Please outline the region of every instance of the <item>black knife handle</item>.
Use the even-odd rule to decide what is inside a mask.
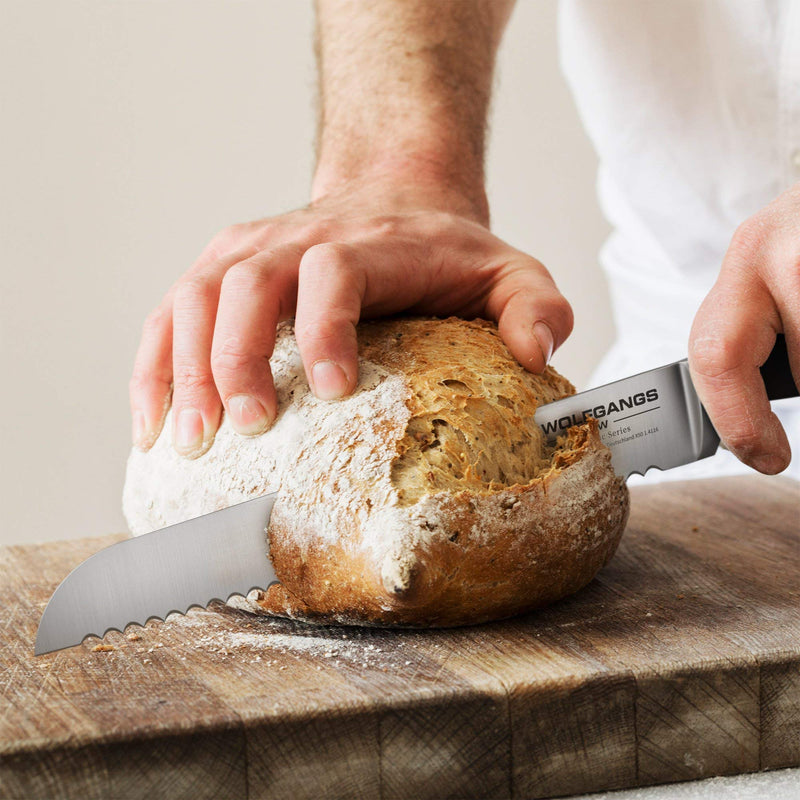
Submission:
[[[767,360],[760,369],[761,375],[765,385],[769,400],[777,400],[792,397],[800,396],[798,389],[793,380],[784,334],[778,334],[775,344]]]

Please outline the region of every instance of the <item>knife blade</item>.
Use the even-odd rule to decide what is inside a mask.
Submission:
[[[164,619],[171,612],[185,613],[192,606],[205,606],[213,599],[226,600],[236,593],[245,596],[254,588],[266,589],[278,580],[269,557],[266,530],[277,493],[271,493],[229,507],[106,547],[80,564],[60,584],[46,606],[38,628],[34,651],[37,655],[79,644],[89,635],[103,636],[112,628],[121,632],[131,623],[144,625],[151,618]]]
[[[598,420],[600,439],[611,449],[614,472],[626,478],[633,474],[643,475],[651,468],[666,470],[712,456],[716,453],[720,439],[700,401],[691,378],[687,359],[673,363],[570,396],[537,408],[534,418],[551,446],[571,427],[593,417]],[[769,400],[798,396],[798,391],[793,381],[784,336],[779,335],[768,359],[760,369]]]

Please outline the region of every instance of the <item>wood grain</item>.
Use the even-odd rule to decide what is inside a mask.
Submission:
[[[0,636],[0,798],[150,798],[459,797],[535,798],[798,765],[800,754],[800,485],[786,480],[745,477],[634,489],[630,524],[616,558],[585,590],[546,610],[500,623],[450,631],[399,631],[313,627],[250,615],[218,604],[136,629],[133,641],[114,631],[104,639],[116,649],[94,652],[96,641],[34,659],[32,647],[41,610],[58,582],[80,561],[121,536],[0,549],[0,601],[5,611]]]

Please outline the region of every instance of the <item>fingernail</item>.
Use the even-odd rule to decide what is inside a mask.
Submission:
[[[251,436],[259,434],[266,430],[270,423],[265,409],[259,401],[250,395],[240,394],[229,397],[227,403],[227,409],[234,429],[241,435]]]
[[[137,410],[133,413],[132,426],[132,437],[134,446],[140,449],[148,449],[146,420],[142,411]]]
[[[179,413],[175,429],[174,443],[175,449],[183,455],[192,455],[202,448],[204,431],[203,419],[199,411],[193,408],[185,408]]]
[[[533,326],[533,332],[541,350],[544,358],[545,364],[549,363],[553,353],[554,345],[554,338],[550,327],[545,323],[541,321],[536,321]]]
[[[322,360],[314,363],[311,373],[314,394],[321,400],[332,400],[339,399],[345,395],[348,383],[346,375],[340,366],[331,360]]]

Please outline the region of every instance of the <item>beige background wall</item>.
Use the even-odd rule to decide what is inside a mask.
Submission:
[[[0,543],[94,535],[124,529],[120,497],[129,442],[127,381],[143,317],[216,231],[227,224],[275,213],[305,203],[310,176],[314,121],[313,104],[312,12],[309,0],[163,0],[159,2],[91,0],[3,0],[0,33],[0,145],[0,232],[2,272],[0,351],[2,451]],[[596,251],[607,230],[593,199],[595,161],[557,67],[555,1],[519,0],[501,55],[488,168],[495,231],[548,264],[576,310],[577,330],[553,363],[580,385],[612,337],[605,287],[596,265]]]

